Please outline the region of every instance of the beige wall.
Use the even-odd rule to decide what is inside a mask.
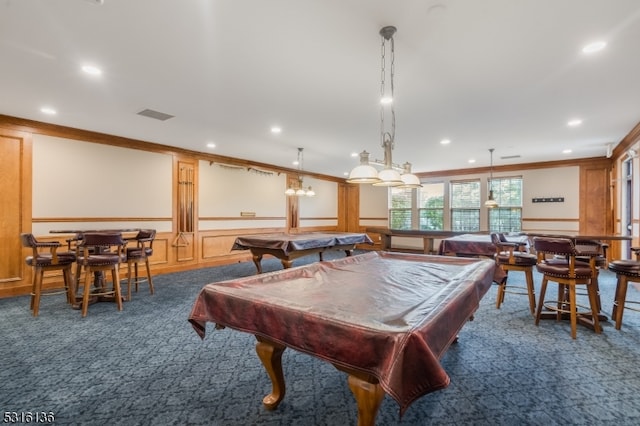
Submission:
[[[36,220],[31,231],[36,235],[43,235],[54,229],[105,229],[105,223],[99,220],[92,222],[85,219],[110,217],[122,219],[108,223],[110,228],[154,228],[160,231],[170,231],[172,211],[172,156],[168,155],[93,143],[75,141],[56,137],[33,134],[33,170],[37,171],[33,176],[32,216]],[[84,219],[73,223],[73,218]],[[55,219],[65,219],[61,223]],[[155,220],[146,222],[145,218]]]
[[[286,176],[278,173],[252,170],[246,167],[232,167],[200,160],[198,185],[199,189],[199,230],[262,228],[282,227],[286,226],[286,196],[284,192],[286,185]]]
[[[520,172],[493,172],[494,178],[520,176],[523,180],[523,231],[538,232],[577,232],[579,225],[579,167],[575,166],[528,170]],[[387,218],[388,192],[386,188],[375,187],[371,185],[361,185],[360,222],[361,226],[387,226],[387,220],[370,220],[371,216]],[[448,208],[448,187],[450,182],[460,180],[480,179],[482,183],[481,188],[482,199],[486,199],[488,195],[486,191],[489,174],[474,173],[470,174],[449,176],[442,178],[423,179],[424,182],[445,182],[445,208]],[[566,200],[561,203],[533,203],[531,199],[543,197],[562,197]],[[481,209],[481,230],[488,231],[488,214],[486,209]],[[450,229],[449,217],[445,217],[445,229]]]

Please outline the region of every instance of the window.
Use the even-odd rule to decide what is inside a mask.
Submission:
[[[413,190],[409,188],[403,188],[391,187],[389,195],[389,225],[390,229],[412,229],[412,208]]]
[[[451,230],[456,231],[463,231],[476,232],[480,231],[480,208],[481,204],[480,195],[480,180],[466,181],[451,182],[450,186],[451,226]]]
[[[423,187],[418,189],[417,193],[418,197],[418,213],[419,223],[418,229],[423,230],[444,230],[444,183],[430,183],[428,184],[423,184]]]
[[[494,195],[499,207],[489,210],[489,228],[490,232],[517,232],[521,231],[522,215],[522,177],[507,177],[505,178],[494,178],[491,182],[491,186],[494,192]]]

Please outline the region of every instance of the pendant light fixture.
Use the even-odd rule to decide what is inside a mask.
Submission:
[[[297,164],[298,170],[298,183],[296,187],[290,186],[286,189],[285,194],[289,196],[305,196],[312,197],[316,195],[311,186],[306,189],[304,187],[302,174],[303,168],[303,148],[298,148],[298,154],[296,162],[293,164]]]
[[[360,164],[351,171],[347,180],[348,183],[370,183],[376,186],[388,186],[412,188],[421,187],[419,178],[411,173],[411,164],[406,162],[403,168],[393,163],[392,153],[395,143],[395,126],[394,91],[395,53],[393,37],[397,30],[395,26],[385,26],[379,32],[382,41],[381,50],[382,54],[381,63],[381,103],[380,116],[381,120],[380,127],[381,144],[384,151],[384,161],[369,161],[369,153],[365,151],[360,152]],[[389,108],[390,122],[390,130],[385,128],[385,108]],[[390,44],[390,66],[388,71],[386,65],[386,44]],[[390,78],[390,90],[387,94],[386,79],[387,71]],[[384,169],[379,172],[371,164],[381,165]]]
[[[493,176],[492,174],[493,170],[493,154],[494,148],[489,148],[490,156],[490,176],[488,184],[489,188],[489,195],[487,201],[485,201],[485,207],[490,209],[498,207],[498,203],[494,198],[494,193],[492,188]]]

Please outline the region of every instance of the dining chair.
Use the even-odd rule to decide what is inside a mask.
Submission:
[[[81,268],[84,273],[84,283],[81,309],[83,318],[87,315],[90,297],[108,296],[113,298],[119,311],[122,310],[122,301],[120,284],[119,267],[122,262],[126,262],[125,241],[120,233],[89,233],[83,233],[82,242],[77,245],[77,253],[76,253],[79,277]],[[111,272],[113,288],[108,289],[105,281],[98,278],[107,272]],[[93,281],[94,287],[90,287]]]
[[[128,269],[127,278],[127,300],[131,300],[132,294],[132,285],[135,285],[135,291],[138,292],[139,284],[144,282],[148,282],[150,294],[154,295],[154,289],[150,267],[149,258],[153,253],[153,244],[156,233],[156,229],[150,229],[146,230],[140,230],[131,241],[135,243],[135,247],[126,247],[126,256]],[[144,262],[146,271],[146,277],[139,276],[139,270],[138,265]],[[132,279],[132,269],[135,273]]]
[[[75,299],[74,288],[71,270],[72,265],[76,260],[76,254],[68,251],[60,252],[57,250],[62,244],[59,242],[40,242],[30,233],[21,233],[20,236],[23,247],[32,249],[31,254],[25,258],[26,264],[32,267],[34,272],[30,302],[30,308],[34,317],[38,317],[41,296],[66,293],[68,303],[73,303]],[[64,290],[57,289],[47,290],[43,292],[43,288],[44,273],[49,271],[61,271],[63,275],[64,286]]]
[[[533,268],[537,263],[537,256],[521,250],[521,244],[507,241],[497,233],[491,233],[491,242],[496,246],[495,263],[507,274],[507,278],[498,284],[498,292],[496,298],[496,308],[499,309],[505,298],[505,293],[509,293],[523,295],[528,295],[531,315],[535,315],[536,304],[535,299],[535,290],[533,278]],[[508,277],[509,271],[517,271],[524,272],[526,281],[526,287],[508,284]]]
[[[615,293],[612,313],[612,317],[615,321],[615,328],[620,331],[621,327],[624,311],[629,310],[640,312],[640,308],[638,308],[640,301],[627,300],[628,282],[640,283],[640,247],[632,247],[631,251],[635,254],[636,260],[626,259],[615,260],[609,263],[609,270],[617,274],[617,283]]]
[[[577,252],[573,240],[566,238],[554,238],[534,237],[533,242],[538,258],[537,269],[543,276],[535,319],[535,323],[537,326],[542,318],[554,318],[559,321],[569,315],[571,327],[571,338],[576,339],[578,319],[592,328],[597,333],[601,333],[597,307],[597,296],[594,281],[596,274],[595,257],[591,257],[589,263],[576,261]],[[586,286],[589,306],[578,305],[576,289],[577,286]],[[547,286],[549,281],[556,282],[558,286],[558,295],[556,300],[545,300]],[[547,316],[548,311],[553,315]],[[543,308],[546,312],[543,315]]]

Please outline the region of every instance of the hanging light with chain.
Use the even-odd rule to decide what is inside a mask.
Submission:
[[[421,187],[418,177],[411,173],[411,163],[405,163],[402,167],[393,163],[392,154],[395,143],[395,131],[396,125],[394,101],[395,50],[393,37],[397,30],[395,26],[385,26],[379,32],[382,41],[381,46],[381,94],[380,117],[380,130],[381,144],[384,151],[384,160],[381,162],[377,160],[369,162],[369,153],[365,150],[360,153],[360,164],[351,171],[347,183],[370,183],[376,186],[393,186],[409,188]],[[390,68],[386,67],[386,45],[390,44]],[[386,128],[385,118],[386,108],[389,108],[390,122],[390,129]],[[384,169],[379,172],[371,164],[382,165]],[[389,75],[389,93],[387,93],[386,79],[387,71]]]
[[[286,189],[285,194],[290,196],[294,195],[299,196],[305,196],[312,197],[316,195],[314,191],[310,185],[306,190],[304,187],[302,174],[304,157],[303,156],[303,148],[298,148],[298,152],[297,159],[294,164],[296,164],[298,169],[298,180],[297,187],[290,186]]]
[[[489,148],[490,156],[490,176],[488,185],[489,187],[489,195],[487,201],[485,201],[485,207],[490,209],[498,207],[498,203],[494,198],[494,194],[492,186],[493,180],[493,154],[494,148]]]

